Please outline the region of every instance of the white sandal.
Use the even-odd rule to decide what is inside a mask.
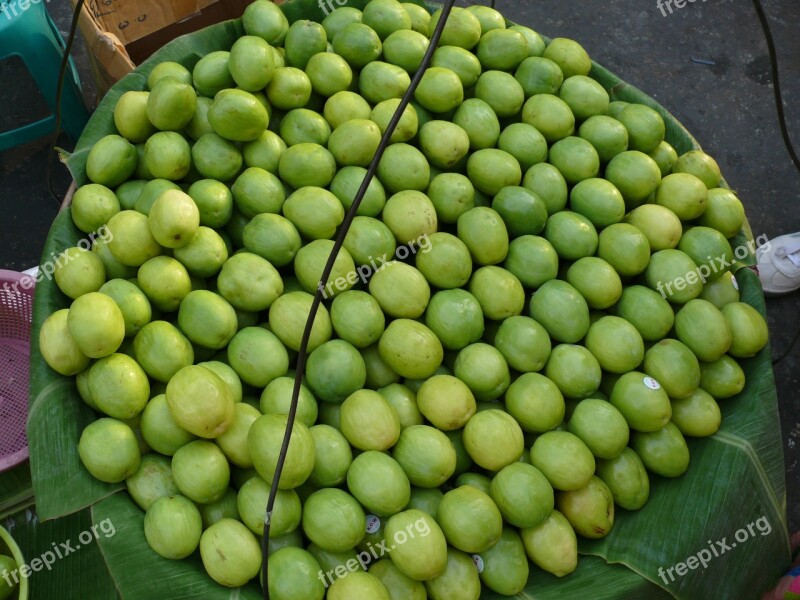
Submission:
[[[756,253],[758,272],[765,295],[775,296],[790,293],[800,289],[800,232],[780,236],[771,240],[769,244],[759,247]]]

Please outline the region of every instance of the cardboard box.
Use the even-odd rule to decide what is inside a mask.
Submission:
[[[251,0],[86,0],[79,18],[79,26],[88,48],[93,73],[98,89],[98,97],[102,97],[110,87],[166,43],[175,38],[221,21],[240,17]],[[78,0],[71,0],[73,8]]]

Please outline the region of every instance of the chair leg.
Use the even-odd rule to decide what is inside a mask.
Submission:
[[[56,103],[58,76],[58,67],[46,70],[36,67],[43,64],[60,65],[62,55],[58,52],[55,39],[46,40],[41,37],[36,41],[35,48],[29,48],[23,56],[24,60],[29,71],[36,82],[52,113],[56,113]],[[88,119],[88,115],[81,94],[68,72],[64,82],[61,101],[62,126],[74,141],[78,139]]]
[[[13,148],[29,141],[43,137],[53,132],[55,124],[55,119],[53,115],[40,120],[9,131],[0,133],[0,152]]]
[[[43,4],[31,6],[29,10],[19,15],[18,18],[36,20],[37,24],[26,27],[20,27],[16,33],[13,29],[5,34],[10,45],[19,49],[19,53],[53,114],[55,114],[58,74],[63,54],[59,39],[49,23],[49,19]],[[63,128],[76,143],[89,117],[75,73],[71,69],[66,73],[61,102]],[[52,117],[19,129],[28,132],[28,139],[34,139],[33,135],[46,135],[45,124],[49,119],[51,132],[54,121]]]

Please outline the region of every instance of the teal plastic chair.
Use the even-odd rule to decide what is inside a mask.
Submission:
[[[50,116],[35,122],[4,132],[0,132],[0,152],[54,132],[55,127],[55,115],[58,75],[64,51],[64,41],[45,9],[44,0],[39,0],[35,3],[18,0],[0,0],[0,61],[17,55],[22,59],[50,109]],[[74,62],[70,59],[64,83],[61,101],[63,129],[76,143],[88,120],[89,115],[83,100],[79,77]]]

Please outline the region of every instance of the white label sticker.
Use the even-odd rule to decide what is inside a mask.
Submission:
[[[380,529],[381,522],[378,516],[372,515],[367,515],[366,524],[366,532],[370,534],[375,533]]]
[[[643,380],[644,384],[649,388],[655,390],[657,390],[661,388],[660,384],[654,379],[650,377],[645,377]]]
[[[482,573],[484,569],[484,562],[482,558],[478,555],[473,555],[472,558],[475,565],[479,573]]]
[[[731,282],[735,290],[739,291],[739,287],[738,282],[735,276],[732,276],[731,278]]]

